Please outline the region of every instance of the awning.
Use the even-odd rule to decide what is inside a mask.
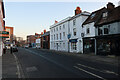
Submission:
[[[77,39],[72,39],[70,40],[68,41],[70,42],[77,42]]]

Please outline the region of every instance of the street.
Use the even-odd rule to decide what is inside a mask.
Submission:
[[[57,54],[52,52],[44,52],[39,49],[35,49],[31,48],[27,49],[23,48],[19,48],[19,51],[14,53],[15,57],[17,61],[18,77],[21,78],[91,78],[89,79],[93,78],[97,79],[106,80],[109,78],[118,78],[118,66],[114,65],[107,64],[103,63],[100,63],[96,61],[92,61],[77,57],[68,55],[61,54]],[[4,69],[3,70],[4,72]]]

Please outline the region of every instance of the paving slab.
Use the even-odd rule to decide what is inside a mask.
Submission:
[[[2,78],[17,78],[18,77],[17,72],[17,66],[14,55],[12,53],[11,55],[9,50],[5,53],[7,54],[3,54],[2,59]]]

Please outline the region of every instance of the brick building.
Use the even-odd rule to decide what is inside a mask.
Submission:
[[[44,31],[44,35],[42,32],[41,37],[41,48],[44,49],[50,49],[50,31],[45,32],[47,31],[45,29]]]

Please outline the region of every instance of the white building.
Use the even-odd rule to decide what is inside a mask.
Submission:
[[[82,26],[83,22],[87,19],[90,13],[86,12],[82,12],[74,16],[70,19],[70,26],[69,24],[70,28],[70,33],[71,37],[69,40],[70,45],[69,43],[70,48],[70,52],[75,52],[79,53],[77,52],[83,53],[83,43],[81,33],[82,35]]]
[[[59,22],[57,22],[51,26],[50,27],[50,49],[53,50],[64,51],[68,51],[68,38],[67,37],[68,33],[69,21],[71,17],[69,17]]]
[[[82,52],[82,46],[83,48],[82,44],[82,40],[81,36],[82,30],[82,23],[86,20],[89,15],[89,13],[87,12],[82,12],[78,6],[75,11],[75,16],[71,17],[69,17],[61,21],[56,23],[51,26],[50,27],[50,49],[53,50],[63,51],[70,52]],[[75,41],[77,40],[78,42]]]

